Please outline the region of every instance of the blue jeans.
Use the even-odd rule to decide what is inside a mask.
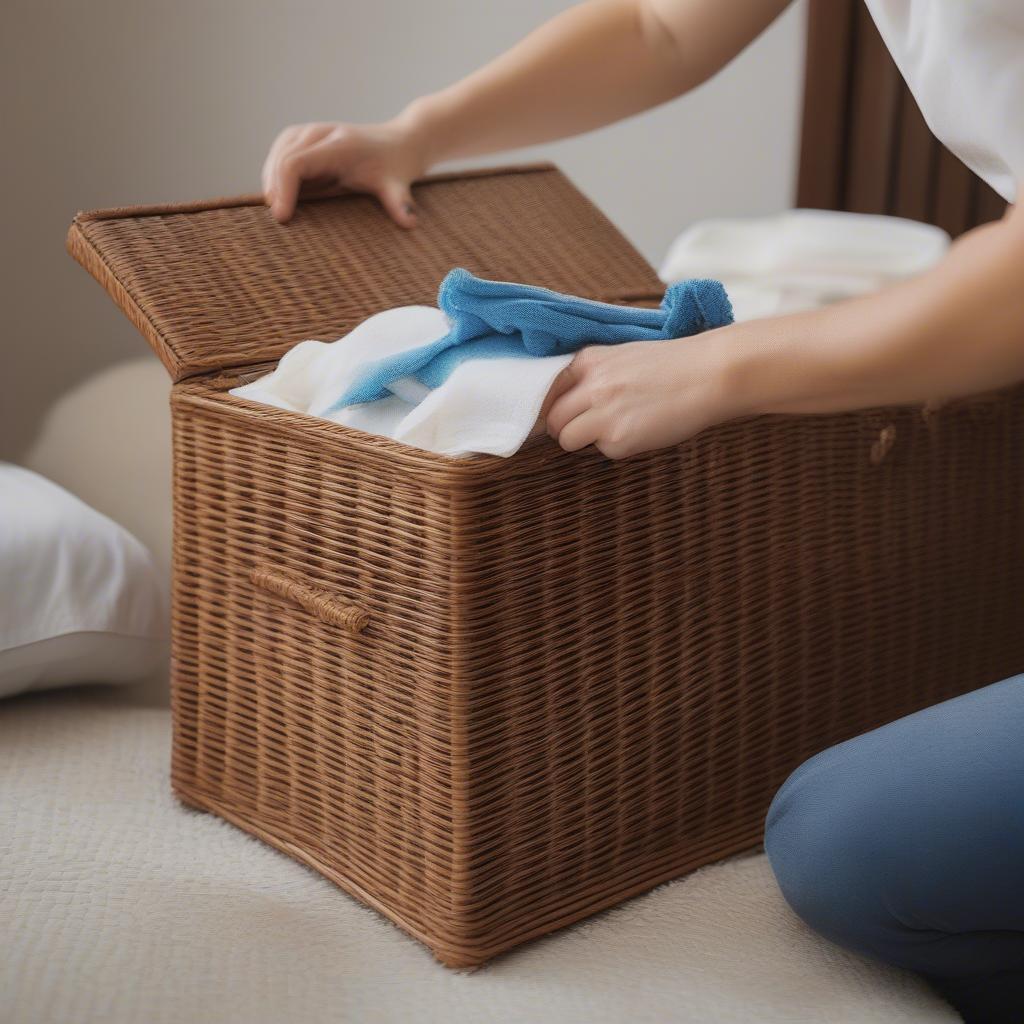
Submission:
[[[815,930],[840,945],[925,976],[963,1015],[967,1022],[1024,1022],[1024,678],[1023,674],[929,708],[819,753],[797,769],[778,791],[767,817],[765,843],[772,868],[788,904]]]

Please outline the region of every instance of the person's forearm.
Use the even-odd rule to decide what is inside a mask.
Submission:
[[[507,53],[455,85],[416,100],[387,122],[360,125],[326,122],[291,125],[278,134],[265,160],[262,175],[263,193],[274,217],[283,224],[293,216],[301,189],[343,186],[375,194],[396,224],[408,229],[417,225],[416,205],[409,186],[439,162],[563,138],[608,124],[676,97],[714,73],[756,36],[791,0],[638,0],[592,0],[557,16]]]
[[[1003,387],[1024,380],[1024,216],[1016,210],[1001,222],[977,229],[955,242],[943,263],[923,276],[880,292],[820,310],[740,324],[723,330],[724,388],[736,414],[834,412],[889,404],[909,404],[960,397]]]
[[[696,86],[730,60],[788,4],[788,0],[749,0],[725,6],[716,0],[590,0],[555,17],[503,55],[461,81],[437,93],[415,100],[397,119],[422,139],[431,163],[550,141],[595,129],[673,99]]]

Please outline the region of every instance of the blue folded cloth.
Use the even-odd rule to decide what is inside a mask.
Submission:
[[[459,365],[469,359],[539,357],[568,354],[591,345],[608,345],[641,340],[655,341],[687,336],[732,323],[732,309],[722,284],[716,281],[697,279],[670,284],[658,309],[609,304],[558,293],[542,287],[481,279],[459,267],[447,273],[439,288],[438,305],[452,323],[448,334],[433,342],[366,364],[346,391],[324,415],[352,405],[374,401],[391,395],[391,385],[400,378],[413,377],[432,390],[442,384]]]

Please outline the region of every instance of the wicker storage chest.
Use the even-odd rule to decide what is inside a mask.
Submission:
[[[421,227],[409,233],[392,226],[369,198],[350,195],[302,203],[294,223],[278,227],[255,199],[80,214],[68,245],[151,342],[174,378],[173,788],[184,802],[214,812],[312,866],[425,942],[445,965],[470,966],[709,861],[756,844],[772,792],[797,762],[826,745],[930,703],[1024,669],[1023,395],[1019,390],[923,414],[920,408],[732,423],[673,449],[614,463],[592,452],[567,455],[545,436],[510,458],[447,459],[329,423],[235,399],[226,392],[305,337],[334,338],[382,307],[433,300],[440,277],[452,266],[614,301],[655,301],[661,290],[655,274],[601,214],[552,167],[538,166],[434,177],[417,185]]]

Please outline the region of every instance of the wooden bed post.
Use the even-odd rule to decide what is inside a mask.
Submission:
[[[972,227],[1002,216],[1006,202],[933,137],[861,0],[810,0],[797,202],[799,206],[897,215],[937,224],[955,236]]]

